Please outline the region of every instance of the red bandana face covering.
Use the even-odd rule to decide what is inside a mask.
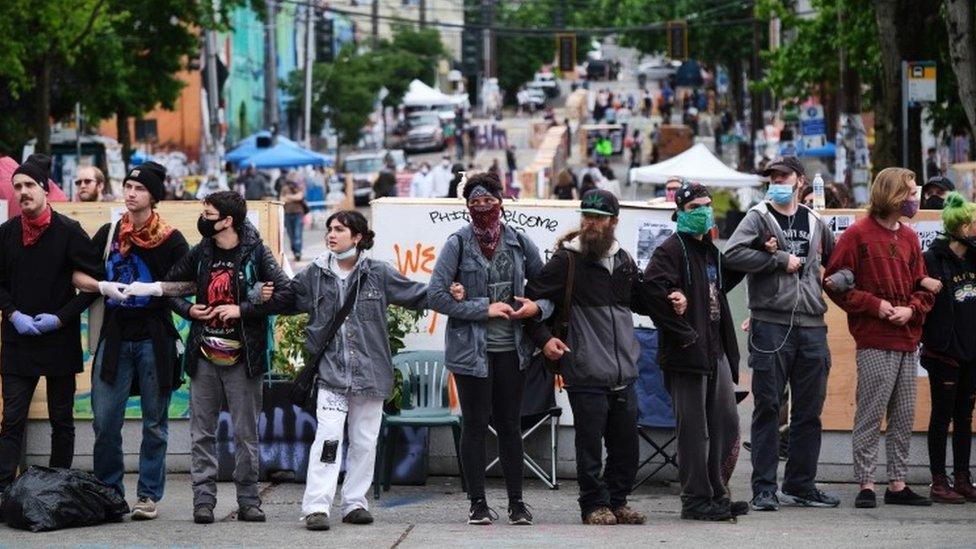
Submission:
[[[495,250],[500,242],[502,232],[501,215],[501,205],[499,201],[489,206],[470,207],[468,208],[471,219],[472,229],[478,241],[479,246],[487,259],[491,260]]]
[[[25,247],[31,246],[37,242],[51,223],[52,213],[51,207],[47,206],[43,212],[36,218],[32,219],[25,215],[21,214],[22,228],[22,242]]]

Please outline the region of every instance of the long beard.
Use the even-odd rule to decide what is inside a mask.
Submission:
[[[615,241],[615,235],[612,227],[608,227],[604,229],[588,228],[583,228],[579,234],[582,254],[587,260],[596,261],[603,259],[607,254]]]

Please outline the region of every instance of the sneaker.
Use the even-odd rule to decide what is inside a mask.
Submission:
[[[613,512],[607,507],[600,507],[587,514],[583,519],[583,523],[589,525],[617,525],[617,519]]]
[[[488,506],[485,498],[471,501],[468,523],[470,525],[490,525],[498,516],[496,512]]]
[[[526,504],[521,500],[510,502],[508,508],[509,525],[533,525],[533,516],[529,511]]]
[[[330,530],[329,518],[328,514],[323,512],[316,512],[310,514],[305,517],[305,526],[307,530],[318,531]]]
[[[769,491],[763,491],[754,496],[751,502],[751,508],[755,511],[778,511],[779,507],[779,501],[775,492]]]
[[[814,488],[804,493],[794,493],[783,491],[778,494],[778,498],[783,506],[787,506],[829,508],[837,507],[840,502],[839,498],[831,494],[826,493],[816,488]]]
[[[895,505],[918,506],[932,506],[932,500],[927,497],[914,493],[907,485],[901,491],[893,491],[886,489],[884,497],[885,504]]]
[[[875,508],[877,504],[875,491],[870,489],[861,489],[855,499],[855,508]]]
[[[933,502],[947,504],[963,504],[967,501],[964,496],[956,492],[950,484],[946,475],[942,474],[940,475],[933,475],[933,481],[930,490],[930,496]]]
[[[612,509],[611,510],[617,520],[617,524],[631,524],[636,525],[643,524],[646,522],[647,516],[634,510],[625,504],[624,506]]]
[[[730,506],[721,504],[711,500],[705,500],[682,505],[681,515],[681,519],[688,520],[711,521],[727,521],[733,519]]]
[[[344,516],[342,520],[343,523],[365,525],[373,523],[374,520],[371,514],[368,510],[361,508],[357,508]]]
[[[205,504],[199,504],[194,507],[193,516],[194,522],[198,524],[210,524],[214,522],[213,505]]]
[[[245,522],[266,522],[266,517],[264,513],[258,505],[243,505],[245,506],[240,506],[237,515],[237,520]]]
[[[139,497],[137,503],[133,506],[132,517],[131,515],[132,520],[151,520],[156,519],[158,514],[157,512],[156,503],[148,497],[142,496],[144,497]]]
[[[968,502],[976,502],[976,486],[973,485],[970,474],[967,470],[966,472],[956,473],[954,475],[954,491],[963,496]]]

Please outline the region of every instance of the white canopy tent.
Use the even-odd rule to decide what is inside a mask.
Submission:
[[[704,184],[710,187],[728,187],[737,188],[759,186],[763,181],[761,176],[737,171],[730,168],[711,153],[705,145],[699,143],[679,155],[653,165],[638,167],[630,170],[630,178],[631,182],[659,184],[665,183],[671,176],[678,176]]]
[[[468,103],[468,98],[466,94],[456,95],[449,95],[439,91],[431,87],[419,80],[415,79],[409,85],[407,93],[403,96],[403,104],[408,107],[427,107],[450,106],[459,106],[466,107]]]

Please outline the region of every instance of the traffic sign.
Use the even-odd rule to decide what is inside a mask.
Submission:
[[[937,69],[935,61],[916,61],[907,63],[908,102],[936,102],[936,75]]]
[[[824,115],[824,111],[822,105],[810,105],[803,108],[800,114],[800,125],[801,133],[804,137],[811,136],[826,135],[826,123]]]

